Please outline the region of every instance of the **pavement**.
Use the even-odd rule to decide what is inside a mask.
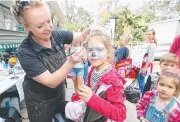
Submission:
[[[126,100],[125,103],[127,110],[127,118],[125,122],[139,122],[137,118],[136,120],[136,105],[132,103],[131,103]],[[67,79],[68,88],[66,90],[66,100],[71,100],[71,95],[75,92],[73,86],[73,81],[71,79]],[[21,111],[21,113],[22,117],[27,118],[28,118],[27,114],[26,106],[24,101],[22,101],[20,105]],[[27,119],[28,120],[23,120],[23,122],[29,122],[29,120]]]

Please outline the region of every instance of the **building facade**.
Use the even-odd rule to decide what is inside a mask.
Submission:
[[[15,51],[24,38],[27,36],[27,33],[22,25],[19,25],[15,20],[11,13],[10,8],[12,3],[11,1],[7,1],[3,0],[5,1],[0,1],[0,52],[4,52],[7,50],[11,50]],[[62,2],[64,1],[59,2],[58,0],[56,1],[51,1],[47,2],[51,10],[53,26],[53,29],[60,29],[62,26],[66,21],[65,17],[64,17],[62,9],[61,11],[61,6],[63,9]]]

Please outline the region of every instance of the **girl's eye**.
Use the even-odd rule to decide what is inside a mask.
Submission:
[[[162,83],[160,83],[160,86],[164,86],[164,84]]]

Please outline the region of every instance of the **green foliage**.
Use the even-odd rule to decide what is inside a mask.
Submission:
[[[106,23],[108,21],[110,12],[108,9],[104,9],[100,14],[100,24],[102,24],[102,25]]]
[[[65,24],[63,28],[66,30],[74,31],[75,32],[80,31],[80,29],[84,26],[82,24],[78,24],[68,23],[66,24]]]
[[[132,38],[132,40],[136,41],[140,41],[144,40],[144,33],[145,33],[147,29],[147,25],[143,17],[134,13],[126,7],[122,7],[117,9],[111,13],[111,18],[116,18],[116,40],[120,40],[121,36],[131,36]]]

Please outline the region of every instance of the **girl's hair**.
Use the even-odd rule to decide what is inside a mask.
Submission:
[[[86,40],[88,44],[88,40],[89,41],[93,38],[95,38],[103,43],[103,44],[107,50],[108,55],[106,56],[108,56],[108,60],[111,61],[115,62],[114,61],[114,52],[112,44],[112,41],[110,37],[105,33],[103,32],[106,31],[100,28],[96,29],[91,29],[90,33],[89,34],[86,39]]]
[[[20,24],[25,24],[26,22],[24,18],[24,10],[31,8],[43,6],[48,8],[49,12],[50,10],[47,4],[46,3],[39,0],[26,0],[28,1],[22,0],[13,0],[11,8],[11,12],[15,18],[16,21]]]
[[[155,44],[157,45],[157,40],[155,36],[156,34],[154,29],[151,29],[146,32],[152,32],[154,38],[153,39]]]
[[[180,70],[178,69],[174,69],[176,70],[167,70],[162,73],[159,78],[158,81],[159,83],[160,79],[161,79],[165,77],[168,77],[173,79],[173,82],[176,86],[176,91],[174,95],[174,96],[178,96],[180,91]]]

